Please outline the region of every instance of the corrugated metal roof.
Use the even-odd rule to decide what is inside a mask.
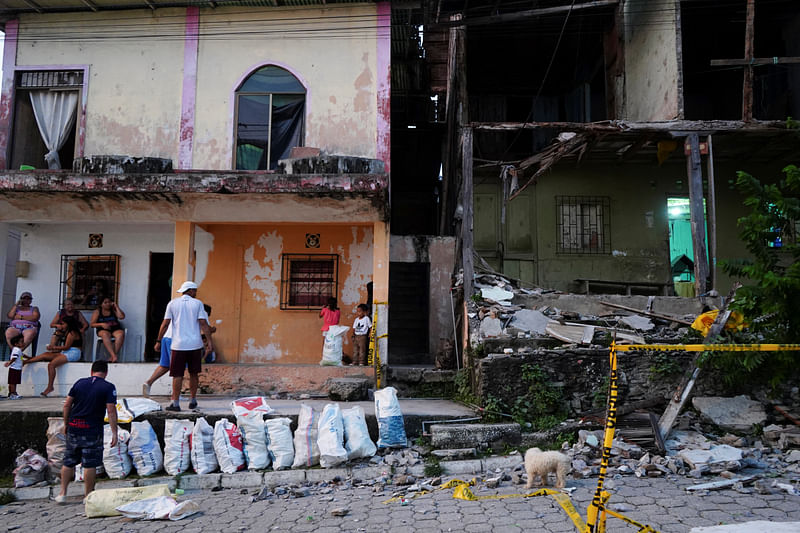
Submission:
[[[7,20],[21,13],[44,13],[117,10],[140,9],[152,9],[193,6],[214,8],[226,6],[269,7],[292,6],[305,6],[347,3],[375,3],[370,0],[186,0],[182,1],[178,0],[4,0],[0,9],[0,18]]]

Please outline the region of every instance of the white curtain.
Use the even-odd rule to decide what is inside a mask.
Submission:
[[[37,124],[43,140],[48,150],[45,159],[50,169],[60,169],[61,165],[57,150],[62,148],[68,137],[75,121],[78,97],[78,91],[31,90],[30,97]]]

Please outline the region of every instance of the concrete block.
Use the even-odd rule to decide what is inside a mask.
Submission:
[[[520,424],[512,423],[505,424],[435,424],[430,427],[432,445],[436,448],[461,448],[476,447],[484,443],[490,443],[500,441],[513,445],[520,443]]]
[[[722,429],[735,432],[746,433],[751,431],[754,425],[759,425],[763,426],[766,421],[767,417],[764,407],[760,402],[752,400],[744,395],[733,397],[694,397],[691,402],[704,419],[713,423]]]
[[[353,401],[361,401],[366,399],[369,382],[366,378],[343,377],[341,378],[332,378],[328,380],[329,385],[328,390],[328,395],[331,400],[348,402]]]
[[[13,489],[8,489],[15,494],[18,500],[27,500],[46,499],[50,497],[51,493],[51,487],[47,486],[43,487],[25,487]]]
[[[288,485],[297,484],[302,484],[306,479],[306,470],[282,470],[280,471],[268,471],[264,473],[263,480],[263,484],[271,488]]]
[[[186,490],[210,490],[220,486],[222,473],[200,474],[187,474],[178,477],[178,488]]]
[[[447,461],[441,462],[440,465],[444,473],[449,475],[466,474],[476,474],[481,472],[483,467],[482,462],[477,459],[473,460]]]
[[[248,471],[244,472],[239,472],[232,474],[221,474],[221,482],[220,484],[222,488],[254,488],[262,486],[263,482],[263,473],[255,471]]]
[[[310,469],[305,471],[306,477],[306,481],[313,483],[324,481],[331,481],[337,476],[343,480],[349,476],[348,468],[330,468],[328,469]]]
[[[162,484],[167,484],[170,492],[174,492],[177,487],[177,482],[175,478],[171,477],[160,476],[158,477],[154,477],[142,478],[135,481],[135,487],[141,487]]]
[[[515,455],[492,457],[487,457],[482,460],[484,471],[494,471],[497,469],[505,470],[512,469],[518,465],[523,463],[524,459],[520,453]]]
[[[455,371],[451,370],[427,370],[427,369],[423,371],[422,381],[425,383],[447,383],[452,382],[455,378]]]
[[[475,448],[458,448],[456,449],[450,449],[434,450],[430,453],[441,460],[459,460],[474,457],[478,454]]]
[[[418,477],[424,476],[424,472],[425,466],[424,464],[417,464],[419,465],[414,465],[406,467],[406,473]]]
[[[387,474],[391,473],[390,467],[386,465],[373,466],[369,465],[360,465],[358,466],[351,467],[350,471],[353,479],[358,479],[365,481],[378,478],[382,476],[385,471]]]

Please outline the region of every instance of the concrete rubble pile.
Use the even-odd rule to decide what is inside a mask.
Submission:
[[[684,338],[688,330],[686,323],[690,323],[696,317],[691,314],[671,317],[677,321],[672,321],[667,318],[654,318],[628,311],[609,308],[601,314],[585,314],[545,304],[529,307],[529,301],[535,301],[536,296],[566,294],[555,290],[538,288],[532,289],[517,286],[510,280],[497,274],[478,274],[475,279],[475,289],[480,292],[480,298],[476,295],[469,303],[471,342],[474,346],[488,339],[556,339],[565,347],[580,345],[587,347],[607,346],[609,333],[613,330],[619,339],[635,342],[672,343]],[[528,346],[517,347],[516,352],[521,354],[535,351],[536,342]],[[591,299],[604,300],[598,296],[587,296]]]

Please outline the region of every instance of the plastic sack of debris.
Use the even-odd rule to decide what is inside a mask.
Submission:
[[[205,418],[201,417],[196,420],[191,437],[191,461],[194,471],[198,474],[207,474],[213,472],[217,469],[218,465],[216,454],[214,450],[214,430],[208,423]]]
[[[265,427],[267,435],[268,450],[272,464],[274,470],[281,470],[291,468],[294,458],[294,448],[293,439],[290,427],[292,421],[288,418],[274,418],[265,421]]]
[[[47,442],[46,449],[49,471],[52,478],[56,478],[60,477],[60,473],[66,449],[66,437],[64,431],[64,421],[63,417],[48,417]]]
[[[85,480],[84,473],[84,469],[81,464],[77,464],[74,468],[74,482],[82,482]],[[105,473],[104,465],[100,465],[95,468],[95,475],[99,476]]]
[[[319,365],[326,366],[341,366],[343,354],[342,349],[344,335],[350,328],[347,326],[336,325],[328,327],[330,328],[325,334],[322,358]]]
[[[16,467],[13,472],[14,476],[14,487],[18,488],[30,486],[45,480],[47,472],[47,460],[32,449],[27,449],[21,455],[16,458]]]
[[[168,519],[174,521],[180,520],[199,512],[200,508],[198,504],[192,500],[187,500],[183,502],[179,503],[173,498],[168,496],[160,496],[156,497],[135,501],[117,507],[116,510],[123,516],[127,518],[145,520],[161,520]]]
[[[301,404],[298,420],[298,425],[294,435],[294,443],[295,455],[292,468],[299,468],[310,467],[319,464],[320,453],[317,441],[318,433],[319,414],[306,404]]]
[[[343,446],[344,433],[341,410],[338,404],[326,404],[319,421],[318,442],[320,454],[320,465],[324,468],[330,468],[339,465],[347,460],[347,452]]]
[[[237,426],[224,418],[216,422],[214,429],[214,450],[221,470],[225,473],[233,473],[240,470],[246,469],[246,465],[241,434]]]
[[[164,441],[164,469],[170,475],[178,475],[189,470],[191,460],[190,443],[192,432],[194,428],[194,424],[191,420],[171,419],[165,420]]]
[[[132,466],[132,462],[128,450],[128,445],[130,438],[130,433],[126,430],[118,428],[118,437],[116,446],[111,447],[112,433],[110,425],[105,425],[104,431],[103,466],[109,478],[114,479],[121,479],[126,477],[131,472]]]
[[[254,396],[237,399],[230,403],[234,416],[239,417],[239,416],[253,412],[257,412],[265,415],[269,414],[274,410],[267,404],[265,396]]]
[[[270,462],[267,446],[267,435],[262,414],[258,412],[253,412],[237,417],[237,424],[242,437],[244,454],[247,462],[248,469],[253,470],[263,469],[269,466]]]
[[[109,489],[97,489],[89,494],[85,499],[85,515],[89,518],[111,516],[118,516],[121,514],[116,508],[129,503],[159,497],[170,497],[169,488],[167,484],[158,484],[139,487],[132,487]]]
[[[351,408],[342,410],[342,414],[345,442],[345,448],[350,460],[358,458],[372,457],[376,453],[377,449],[370,437],[363,409],[359,405]]]
[[[121,399],[117,401],[116,406],[118,423],[129,423],[142,414],[161,410],[161,405],[156,401],[146,398],[131,398],[129,399]],[[103,421],[108,422],[107,413]]]
[[[377,445],[379,448],[392,447],[406,447],[407,441],[404,425],[404,421],[397,396],[397,392],[395,388],[391,387],[386,388],[375,391],[374,396],[375,413],[378,421],[379,437]]]
[[[131,425],[131,436],[128,447],[130,455],[137,472],[139,476],[148,476],[160,471],[163,467],[163,455],[157,437],[150,423],[146,421],[134,422]]]

